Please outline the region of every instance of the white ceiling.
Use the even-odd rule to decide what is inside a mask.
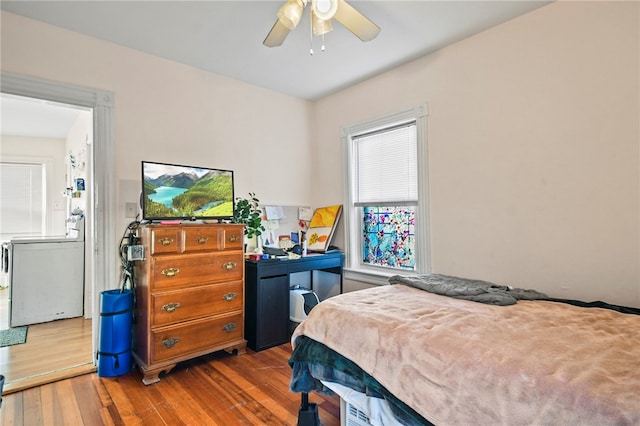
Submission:
[[[334,23],[334,30],[325,36],[326,51],[321,53],[319,37],[314,40],[314,56],[309,55],[310,42],[308,7],[301,23],[287,38],[282,46],[274,48],[263,47],[262,42],[276,20],[276,13],[285,0],[241,1],[17,1],[1,0],[0,9],[42,21],[111,42],[300,98],[314,100],[523,14],[549,3],[540,0],[492,1],[410,1],[388,0],[367,1],[351,0],[350,4],[382,28],[380,35],[370,42],[362,42],[339,23]]]
[[[550,3],[541,0],[489,1],[376,0],[372,1],[350,0],[350,4],[382,28],[380,35],[372,41],[362,42],[339,23],[334,22],[334,30],[325,36],[326,52],[320,52],[321,40],[316,36],[313,41],[314,56],[309,54],[310,44],[308,9],[297,28],[290,33],[282,46],[274,48],[263,47],[262,42],[276,20],[276,13],[285,0],[236,1],[97,1],[19,1],[1,0],[0,9],[38,20],[121,45],[302,99],[315,100],[535,9]],[[35,133],[39,136],[60,137],[66,122],[75,119],[71,110],[53,108],[51,104],[32,102],[24,104],[2,97],[0,126],[3,134]]]
[[[89,109],[42,100],[5,94],[0,94],[0,131],[1,135],[23,136],[65,139],[69,131],[80,115]]]

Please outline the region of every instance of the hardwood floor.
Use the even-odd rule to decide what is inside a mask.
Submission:
[[[220,352],[180,364],[159,382],[148,386],[141,384],[142,376],[137,369],[117,378],[102,378],[92,373],[10,394],[3,397],[3,404],[0,410],[0,425],[225,425],[296,425],[301,396],[288,390],[291,370],[287,363],[292,350],[289,343],[257,353],[248,349],[246,354],[236,356]],[[326,426],[338,426],[340,406],[338,396],[325,396],[312,393],[309,401],[317,403],[322,424]]]
[[[3,390],[5,394],[65,378],[94,371],[92,348],[92,321],[81,318],[54,321],[40,324],[30,325],[28,329],[27,343],[0,348],[0,373],[5,376],[5,384]],[[0,289],[0,329],[5,329],[9,327],[8,288]]]

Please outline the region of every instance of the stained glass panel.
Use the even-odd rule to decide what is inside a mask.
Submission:
[[[410,270],[415,270],[415,208],[410,206],[395,206],[393,207],[362,207],[363,219],[362,223],[363,241],[363,263],[371,265]]]

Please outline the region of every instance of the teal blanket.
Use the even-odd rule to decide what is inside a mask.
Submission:
[[[300,336],[296,339],[295,347],[289,361],[292,371],[290,389],[295,392],[309,392],[314,391],[325,394],[334,394],[331,390],[322,384],[321,380],[338,383],[372,397],[383,398],[389,403],[394,415],[401,424],[409,426],[434,426],[418,414],[412,409],[394,396],[381,385],[371,376],[362,370],[358,365],[324,345],[306,336]]]

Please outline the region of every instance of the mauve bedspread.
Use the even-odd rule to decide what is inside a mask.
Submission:
[[[441,296],[402,285],[388,285],[340,295],[324,301],[314,308],[307,319],[297,327],[292,337],[293,344],[298,335],[305,335],[324,344],[353,361],[426,419],[439,426],[452,425],[640,425],[640,316],[596,308],[582,308],[561,303],[542,301],[521,301],[511,306],[495,306]]]

